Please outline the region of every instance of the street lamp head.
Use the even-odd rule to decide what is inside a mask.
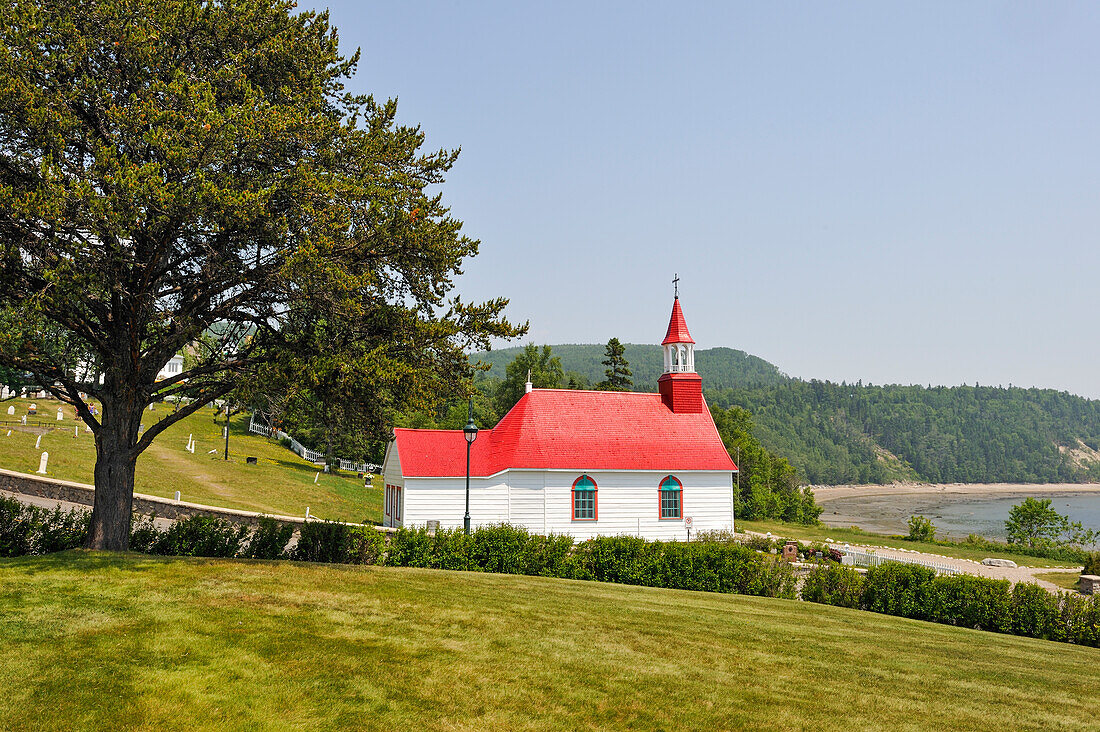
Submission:
[[[469,403],[468,412],[468,421],[463,430],[466,441],[471,444],[476,440],[478,429],[473,419],[472,412],[472,398]]]

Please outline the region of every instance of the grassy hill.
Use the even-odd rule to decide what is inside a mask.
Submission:
[[[366,489],[354,474],[322,474],[314,484],[318,468],[272,440],[248,433],[249,415],[238,415],[231,421],[229,462],[223,461],[223,424],[214,424],[211,410],[201,410],[167,429],[137,461],[136,492],[171,498],[178,489],[183,500],[211,505],[286,515],[304,515],[307,506],[317,517],[369,523],[381,519],[381,489],[376,485]],[[92,484],[96,449],[91,434],[82,429],[74,439],[75,413],[72,407],[64,406],[65,421],[56,421],[57,400],[37,400],[39,415],[29,418],[28,427],[19,426],[19,417],[27,412],[28,399],[0,403],[0,468],[29,473],[36,472],[42,450],[50,453],[48,473],[51,477]],[[149,425],[171,407],[158,404],[157,411],[147,412]],[[189,435],[194,435],[197,445],[194,455],[183,450]],[[258,464],[247,465],[245,456],[257,456]],[[7,406],[15,406],[15,416],[6,415]],[[40,434],[42,446],[34,448]]]
[[[1095,727],[1097,650],[796,602],[527,577],[403,569],[100,555],[81,552],[0,562],[0,728],[13,731],[45,729],[424,729],[428,730],[663,729],[914,729],[967,730]]]

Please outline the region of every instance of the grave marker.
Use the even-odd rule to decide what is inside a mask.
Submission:
[[[39,469],[36,473],[45,475],[48,471],[46,470],[49,456],[49,452],[43,452],[41,456]]]
[[[10,416],[14,416],[15,412],[15,407],[13,406],[9,406],[7,410],[7,414]]]
[[[63,421],[64,417],[64,415],[63,408],[59,407],[57,410],[57,414],[56,419],[58,421]]]
[[[39,449],[42,437],[42,435],[38,435],[37,439],[36,440],[35,449]]]

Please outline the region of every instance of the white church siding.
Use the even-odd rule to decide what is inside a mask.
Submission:
[[[685,517],[693,519],[692,536],[700,531],[733,530],[732,473],[721,471],[683,471],[672,473],[682,484],[682,517],[678,519],[660,519],[658,490],[661,480],[670,473],[641,471],[596,471],[585,473],[597,483],[597,520],[572,520],[572,485],[582,472],[515,469],[487,478],[471,478],[470,512],[473,526],[506,523],[537,533],[567,534],[580,541],[594,536],[633,535],[649,539],[686,540],[688,536]],[[403,512],[401,524],[407,526],[424,526],[430,520],[438,520],[442,528],[461,528],[465,511],[465,478],[402,478],[389,474],[393,465],[387,461],[386,484],[403,485]]]

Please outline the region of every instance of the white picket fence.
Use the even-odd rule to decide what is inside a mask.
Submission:
[[[879,566],[889,562],[923,566],[934,570],[939,574],[959,574],[960,571],[952,567],[926,560],[914,558],[902,558],[888,557],[868,552],[847,548],[843,548],[842,564],[867,568]]]
[[[249,427],[250,432],[281,440],[285,439],[290,441],[290,449],[307,461],[320,465],[324,464],[326,460],[324,453],[307,448],[295,439],[283,431],[272,428],[256,420],[256,414],[253,413],[250,420]],[[374,473],[381,472],[381,466],[369,463],[362,463],[336,458],[339,469],[353,472]]]

